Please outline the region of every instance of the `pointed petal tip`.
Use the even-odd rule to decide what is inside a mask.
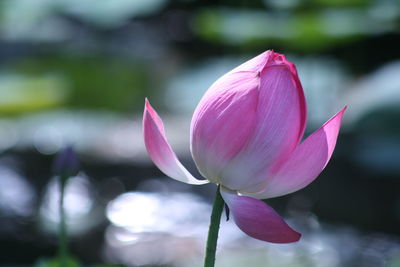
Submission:
[[[144,109],[143,117],[145,118],[146,116],[149,112],[149,110],[152,110],[152,108],[150,104],[150,103],[147,98],[145,98]]]
[[[347,110],[348,106],[347,105],[345,106],[337,113],[340,114],[341,118],[342,118],[346,110]]]
[[[291,69],[295,68],[293,63],[287,60],[285,55],[274,51],[273,49],[269,50],[268,50],[265,52],[264,53],[267,59],[263,68],[264,69],[267,67],[275,65],[280,65],[287,66]]]
[[[336,130],[339,131],[341,122],[345,112],[347,109],[347,105],[345,106],[333,116],[323,124],[320,128],[321,129],[322,129],[328,126],[328,128],[330,124],[334,123],[334,121],[338,121],[336,122],[340,125],[337,126],[338,129]],[[319,130],[318,128],[317,132]]]
[[[344,114],[348,107],[346,104],[345,106],[336,114],[340,116],[340,119],[342,119]],[[334,118],[336,116],[335,114]]]
[[[342,117],[344,113],[347,109],[348,107],[346,104],[335,116],[338,114],[340,114]]]
[[[152,106],[151,106],[150,102],[146,96],[145,101],[145,110],[149,110],[147,109],[153,110]]]

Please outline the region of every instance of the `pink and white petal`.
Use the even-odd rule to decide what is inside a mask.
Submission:
[[[260,199],[276,197],[288,194],[300,190],[315,180],[325,167],[330,159],[334,150],[340,128],[342,118],[346,107],[345,107],[328,121],[320,128],[304,140],[293,152],[287,161],[281,164],[273,175],[267,180],[265,189],[261,192],[256,194],[245,194]]]
[[[180,162],[173,151],[166,138],[164,128],[162,121],[156,112],[151,106],[148,100],[146,100],[143,118],[143,128],[144,140],[146,148],[150,157],[157,167],[166,175],[176,180],[190,184],[194,184],[198,185],[208,183],[208,180],[199,180],[193,177]]]
[[[261,72],[259,99],[257,109],[256,127],[246,146],[236,158],[225,168],[221,179],[221,183],[230,188],[236,190],[242,190],[250,192],[255,192],[264,188],[264,183],[271,169],[289,156],[299,143],[303,135],[306,121],[306,106],[304,94],[293,65],[288,63],[282,55],[274,53],[273,57]]]
[[[289,243],[299,241],[301,234],[292,229],[278,214],[275,210],[262,201],[260,200],[245,196],[239,196],[236,194],[227,190],[221,189],[221,194],[225,202],[228,206],[235,222],[241,230],[251,237],[264,241],[275,243]]]
[[[255,126],[255,119],[257,110],[259,77],[256,73],[246,72],[242,72],[237,74],[226,75],[213,84],[205,96],[201,100],[194,113],[191,126],[191,151],[195,162],[201,174],[211,181],[219,183],[219,179],[220,173],[227,163],[238,154],[246,143],[253,131]]]

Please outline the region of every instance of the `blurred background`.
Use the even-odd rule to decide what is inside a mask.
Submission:
[[[81,163],[81,171],[68,182],[65,202],[73,257],[83,265],[120,264],[124,266],[201,266],[206,235],[215,186],[188,186],[165,177],[149,160],[142,141],[141,122],[144,98],[148,97],[164,119],[168,137],[180,158],[191,171],[196,172],[189,151],[189,126],[192,112],[202,95],[214,80],[240,63],[268,49],[284,54],[297,66],[308,103],[308,135],[342,107],[348,105],[336,151],[328,167],[311,186],[293,194],[268,201],[296,229],[303,233],[302,240],[296,244],[274,245],[248,238],[230,221],[222,221],[216,266],[312,266],[333,267],[346,266],[400,267],[400,0],[262,0],[258,1],[142,0],[1,0],[0,7],[0,266],[45,266],[45,259],[56,257],[59,191],[51,168],[54,157],[65,145],[73,145]]]

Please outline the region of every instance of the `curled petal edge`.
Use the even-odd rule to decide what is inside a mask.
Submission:
[[[210,181],[204,180],[199,180],[192,176],[186,168],[181,163],[172,149],[166,137],[163,122],[156,112],[150,104],[146,97],[143,118],[143,133],[145,145],[148,153],[155,165],[166,175],[176,180],[189,184],[199,185],[208,183]]]

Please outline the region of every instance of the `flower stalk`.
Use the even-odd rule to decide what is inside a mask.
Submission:
[[[65,202],[65,194],[68,181],[73,176],[77,175],[79,168],[79,163],[77,155],[76,155],[72,146],[67,146],[58,154],[54,161],[53,165],[53,169],[54,175],[58,176],[59,180],[60,197],[59,202],[59,216],[58,240],[59,248],[58,246],[59,267],[67,267],[69,264],[68,237],[67,224],[67,219],[64,202]]]
[[[67,181],[69,177],[67,176],[64,176],[60,177],[60,191],[59,210],[60,214],[59,231],[59,255],[60,267],[67,267],[68,265],[68,241],[67,228],[66,215],[64,206],[65,190]]]
[[[219,233],[220,221],[224,205],[224,201],[220,193],[219,186],[218,187],[216,193],[212,210],[208,235],[205,256],[204,267],[214,267],[217,244],[218,234]]]

